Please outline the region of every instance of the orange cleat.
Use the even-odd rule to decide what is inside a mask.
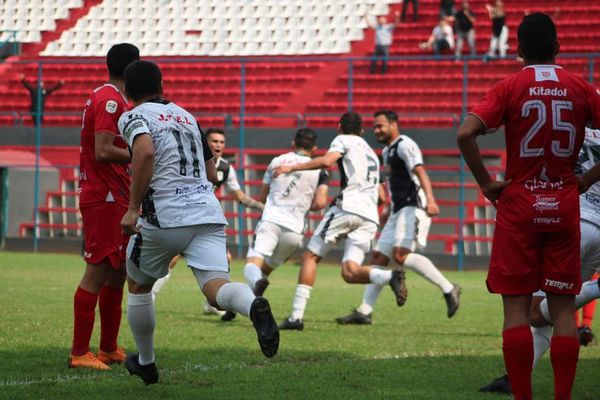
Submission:
[[[71,368],[89,368],[101,370],[110,370],[111,368],[103,362],[94,356],[94,354],[90,352],[85,353],[87,354],[79,355],[70,355],[68,365]]]
[[[105,364],[111,364],[113,363],[124,364],[127,355],[124,348],[118,347],[115,351],[111,352],[105,352],[101,350],[98,351],[97,358],[99,360]]]

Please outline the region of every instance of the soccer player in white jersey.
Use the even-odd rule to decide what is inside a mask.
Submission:
[[[157,383],[158,373],[154,360],[154,344],[155,312],[151,289],[155,281],[167,273],[169,261],[177,254],[183,255],[208,301],[214,306],[249,316],[255,327],[262,352],[267,357],[275,356],[278,348],[279,334],[268,301],[262,297],[256,297],[246,284],[229,282],[225,228],[227,223],[220,205],[213,191],[213,184],[217,179],[214,158],[192,115],[182,108],[162,98],[162,75],[157,65],[147,61],[139,61],[131,64],[125,71],[125,90],[136,107],[119,118],[119,130],[132,151],[131,176],[131,193],[129,207],[121,222],[124,232],[133,235],[127,248],[127,270],[129,291],[127,317],[139,353],[128,355],[125,364],[130,374],[138,375],[146,384]],[[142,210],[140,226],[138,222],[140,206]]]
[[[341,116],[338,126],[338,136],[333,140],[327,153],[302,164],[291,162],[273,169],[273,175],[276,179],[280,174],[327,168],[337,163],[341,177],[340,192],[335,201],[316,229],[304,253],[293,305],[292,314],[280,324],[280,329],[302,330],[304,328],[303,317],[307,302],[316,278],[317,264],[337,242],[346,241],[341,265],[343,279],[349,283],[367,283],[390,284],[399,305],[406,296],[403,271],[397,270],[392,271],[361,266],[365,255],[370,249],[379,221],[377,206],[379,195],[379,161],[373,150],[362,137],[364,132],[360,115],[354,112],[347,112]]]
[[[580,292],[575,298],[575,308],[579,309],[591,301],[600,297],[600,282],[596,280],[590,280],[595,272],[600,270],[600,183],[595,183],[584,193],[580,195],[581,263],[581,271],[583,284]],[[551,317],[546,297],[544,291],[534,292],[530,318],[531,330],[533,335],[534,351],[533,367],[535,367],[538,361],[549,348],[553,330]],[[586,128],[584,142],[579,154],[576,170],[577,175],[582,175],[600,162],[600,130],[594,130]],[[495,392],[512,394],[512,391],[506,373],[480,389],[481,392]]]
[[[386,268],[391,262],[415,271],[440,289],[445,299],[449,318],[455,314],[459,306],[460,286],[450,282],[444,276],[426,256],[413,252],[418,249],[422,250],[426,245],[428,232],[431,224],[431,217],[439,214],[439,208],[436,202],[428,175],[423,165],[422,153],[418,146],[411,138],[400,133],[397,114],[391,110],[382,110],[374,113],[374,133],[377,141],[386,145],[383,151],[383,161],[389,194],[391,199],[391,213],[381,233],[374,251],[372,263],[374,268]],[[335,319],[339,324],[371,324],[371,313],[383,286],[374,283],[366,286],[362,303],[352,314]]]
[[[314,211],[324,208],[327,204],[328,184],[328,174],[326,170],[306,170],[283,175],[273,178],[272,171],[280,165],[298,164],[310,161],[312,155],[316,148],[317,135],[312,129],[303,128],[298,130],[292,143],[294,151],[278,156],[271,161],[264,176],[260,199],[266,201],[261,219],[256,228],[253,243],[248,251],[244,273],[247,283],[257,296],[262,296],[269,283],[267,278],[278,266],[282,264],[299,248],[302,243],[306,215],[310,209]],[[228,311],[222,320],[231,320],[235,315]]]
[[[215,162],[217,173],[217,181],[214,186],[216,194],[222,187],[228,193],[232,195],[233,199],[246,207],[258,210],[264,209],[264,203],[254,200],[243,192],[237,178],[236,172],[230,162],[223,158],[223,154],[226,144],[226,136],[224,130],[217,128],[208,128],[205,133],[208,146],[211,150],[215,158]],[[162,278],[156,281],[151,292],[156,296],[164,286],[171,276],[171,272],[177,263],[179,256],[173,259],[169,265],[169,273]],[[226,313],[216,308],[205,302],[203,308],[205,314],[212,314],[222,316]],[[231,262],[232,256],[228,249],[227,252],[228,261]]]

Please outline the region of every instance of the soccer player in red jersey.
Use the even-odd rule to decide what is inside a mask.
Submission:
[[[531,399],[531,374],[533,355],[533,343],[529,323],[529,312],[533,291],[542,290],[546,292],[554,326],[554,335],[551,342],[551,358],[555,382],[555,399],[570,399],[580,347],[574,319],[574,296],[580,291],[580,244],[579,193],[598,180],[600,168],[596,165],[581,178],[575,177],[574,170],[586,125],[600,128],[600,92],[583,80],[553,63],[559,47],[553,21],[546,14],[537,13],[525,16],[518,30],[519,55],[524,59],[525,68],[495,85],[465,119],[458,132],[458,145],[483,193],[498,208],[487,284],[490,292],[502,294],[504,309],[503,350],[506,369],[516,399]],[[476,137],[503,125],[505,129],[507,153],[506,181],[497,181],[491,178],[482,161]]]
[[[123,363],[126,355],[117,343],[122,311],[121,306],[126,273],[124,267],[126,246],[129,238],[121,232],[120,220],[128,209],[130,180],[128,170],[130,155],[126,144],[119,134],[118,121],[122,113],[128,110],[128,103],[124,95],[123,71],[128,64],[139,59],[139,49],[131,44],[124,43],[113,46],[107,53],[107,62],[109,81],[93,91],[85,106],[81,134],[80,175],[80,210],[82,217],[85,240],[84,247],[84,259],[87,265],[74,297],[74,334],[69,366],[106,370],[111,368],[107,365],[114,362]],[[97,356],[90,352],[89,344],[93,328],[97,302],[99,307],[101,326],[100,344]]]

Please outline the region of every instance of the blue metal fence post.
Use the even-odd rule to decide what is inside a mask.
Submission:
[[[463,156],[460,157],[459,176],[459,219],[458,246],[457,252],[458,258],[458,270],[462,271],[464,267],[464,258],[465,254],[464,247],[464,230],[465,208],[465,162]],[[465,58],[463,62],[462,109],[461,121],[463,120],[467,112],[468,102],[468,62]]]
[[[594,58],[590,56],[589,59],[589,75],[588,77],[589,83],[593,85],[594,83],[594,72],[595,62]]]
[[[240,95],[240,115],[239,138],[239,154],[238,175],[240,182],[244,183],[245,157],[245,100],[246,72],[246,66],[245,61],[241,60],[241,72]],[[242,215],[243,210],[242,206],[239,202],[237,205],[238,218],[238,244],[237,249],[238,257],[242,257],[243,244],[242,246],[244,226],[244,219]]]
[[[39,221],[38,208],[39,196],[40,174],[40,163],[41,141],[41,132],[42,108],[42,71],[43,65],[40,61],[38,65],[37,84],[37,105],[34,112],[35,124],[35,133],[36,153],[35,160],[34,183],[34,205],[33,209],[34,215],[33,246],[34,252],[37,252],[39,247],[38,227]]]
[[[353,107],[353,62],[351,58],[349,61],[348,59],[348,95],[347,99],[348,103],[347,107],[348,111],[352,111]]]

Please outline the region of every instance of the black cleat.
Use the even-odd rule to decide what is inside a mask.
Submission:
[[[143,366],[139,364],[139,354],[129,354],[126,359],[125,366],[128,371],[131,375],[136,375],[140,377],[146,385],[154,384],[158,382],[159,376],[155,363]]]
[[[264,296],[263,295],[267,287],[268,287],[270,283],[267,278],[263,278],[256,281],[254,287],[253,291],[256,297]]]
[[[578,328],[578,333],[579,341],[582,346],[586,346],[591,343],[594,339],[595,336],[590,327],[584,325]]]
[[[372,325],[371,316],[373,314],[364,314],[358,311],[359,310],[355,310],[347,316],[341,317],[335,319],[338,324],[344,325],[348,324],[363,325]]]
[[[461,286],[457,284],[453,284],[453,288],[450,293],[444,294],[444,296],[447,306],[447,314],[448,318],[452,318],[458,310],[459,306],[459,302],[461,291],[462,290]]]
[[[402,306],[406,303],[408,293],[407,292],[405,274],[404,270],[392,270],[392,277],[389,284],[396,298],[397,306]]]
[[[478,390],[479,392],[496,393],[502,393],[511,395],[512,391],[509,380],[507,374],[503,374],[505,375],[495,379],[489,384],[483,387]]]
[[[266,298],[262,297],[256,297],[252,303],[249,316],[254,325],[262,353],[267,357],[272,357],[277,354],[279,343],[279,330],[272,314],[270,306]]]
[[[226,311],[221,317],[221,321],[228,322],[232,321],[236,316],[237,314],[233,312],[229,311]]]
[[[291,320],[290,318],[286,318],[283,322],[279,324],[279,329],[282,330],[295,330],[302,331],[304,328],[303,320],[300,319],[296,320]]]

